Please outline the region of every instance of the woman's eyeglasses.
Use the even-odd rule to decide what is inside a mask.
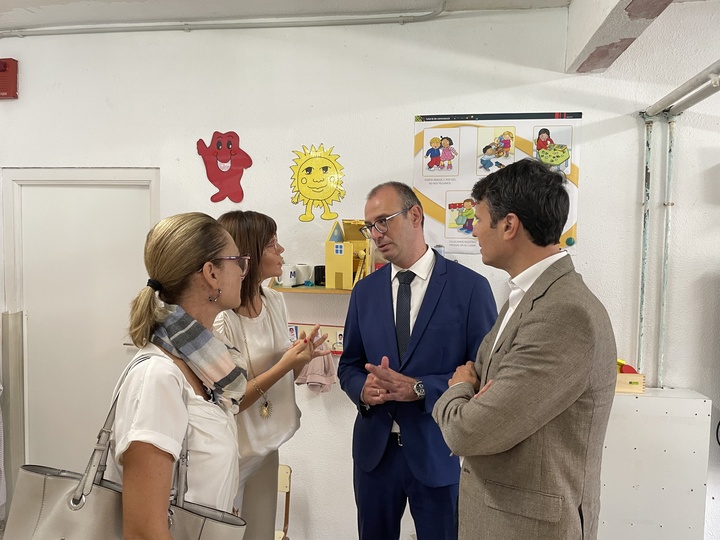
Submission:
[[[248,271],[249,267],[250,255],[239,255],[237,256],[226,256],[216,257],[211,261],[227,260],[236,262],[240,268],[242,273],[242,277],[245,277]]]
[[[272,251],[276,254],[280,255],[284,252],[284,248],[280,245],[277,238],[275,237],[269,242],[265,248],[265,250]]]

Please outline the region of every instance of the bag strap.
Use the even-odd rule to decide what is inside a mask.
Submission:
[[[110,439],[120,392],[118,390],[102,428],[98,434],[96,444],[84,473],[69,503],[72,508],[78,509],[84,505],[85,499],[92,489],[92,485],[98,485],[102,482],[107,465],[107,460],[109,455]],[[184,507],[187,488],[188,448],[187,441],[189,423],[183,440],[180,455],[175,467],[169,504],[182,508]],[[130,370],[145,360],[149,359],[152,355],[142,355],[134,360],[125,371],[118,385],[118,389],[122,386]]]
[[[170,503],[183,508],[185,501],[185,495],[187,491],[187,473],[189,457],[189,453],[187,443],[187,433],[183,440],[181,452],[178,460],[176,464],[176,473],[173,478]],[[188,432],[189,430],[189,423],[188,425]]]
[[[110,437],[114,421],[119,394],[119,390],[114,399],[103,426],[98,434],[96,443],[84,473],[70,501],[71,507],[78,508],[82,506],[86,497],[91,491],[94,484],[98,485],[102,481],[109,453]],[[140,363],[150,358],[151,355],[142,355],[134,360],[125,371],[118,385],[118,389],[121,387],[131,369]]]

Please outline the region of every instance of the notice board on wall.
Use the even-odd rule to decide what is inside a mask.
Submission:
[[[471,237],[473,217],[473,202],[470,195],[473,185],[480,179],[517,161],[527,157],[537,157],[553,170],[562,172],[568,178],[567,187],[570,198],[570,209],[561,239],[561,247],[573,246],[577,241],[577,207],[579,170],[579,131],[582,115],[579,111],[558,113],[506,113],[450,115],[420,115],[415,117],[413,186],[422,204],[427,217],[438,222],[441,226],[426,228],[429,245],[442,245],[447,253],[478,253],[476,241]]]

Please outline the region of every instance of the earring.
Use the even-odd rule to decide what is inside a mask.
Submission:
[[[208,297],[208,301],[211,302],[217,302],[222,292],[220,288],[218,288],[217,291],[217,297],[213,298],[210,294]]]

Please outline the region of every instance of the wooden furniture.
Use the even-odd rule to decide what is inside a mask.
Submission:
[[[289,540],[287,533],[289,524],[290,502],[291,479],[292,471],[291,466],[280,464],[278,468],[278,492],[285,494],[284,514],[283,523],[283,529],[275,532],[275,540]]]

